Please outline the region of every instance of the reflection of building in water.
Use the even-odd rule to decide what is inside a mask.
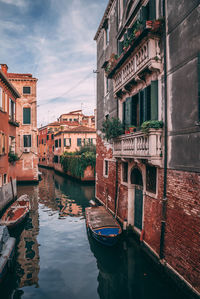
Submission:
[[[60,216],[64,216],[68,215],[73,216],[81,216],[82,214],[82,210],[81,206],[77,205],[74,200],[68,199],[66,195],[62,194],[61,193],[60,202]]]
[[[39,262],[39,249],[37,240],[37,236],[39,232],[39,228],[38,205],[38,186],[32,186],[20,186],[20,193],[23,194],[25,193],[30,195],[30,199],[31,207],[29,215],[24,224],[24,228],[20,235],[20,239],[18,244],[17,269],[17,273],[20,278],[19,287],[34,285],[38,286]]]

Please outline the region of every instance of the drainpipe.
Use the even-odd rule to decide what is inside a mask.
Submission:
[[[165,121],[164,130],[164,172],[163,189],[162,210],[161,226],[160,247],[160,259],[164,259],[164,255],[165,235],[166,223],[166,219],[167,199],[167,167],[168,147],[167,149],[168,143],[168,137],[167,133],[168,133],[167,109],[168,96],[167,91],[167,37],[166,16],[166,2],[167,1],[163,0],[163,7],[164,27],[164,89],[165,87],[164,94],[165,101],[164,106]]]
[[[115,195],[115,219],[117,216],[118,202],[118,161],[116,158],[116,180]]]

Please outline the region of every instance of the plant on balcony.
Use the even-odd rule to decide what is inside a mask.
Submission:
[[[102,124],[102,131],[105,135],[105,139],[107,139],[107,141],[117,137],[122,134],[124,133],[123,125],[122,125],[121,121],[117,118],[112,117],[114,118],[110,119],[106,119]]]
[[[109,60],[107,65],[105,69],[105,70],[107,74],[114,68],[117,63],[118,57],[118,55],[114,53],[112,53]]]
[[[9,160],[8,158],[9,162],[10,163],[14,163],[19,160],[19,158],[17,154],[11,151],[8,153]]]
[[[151,129],[159,129],[163,127],[163,121],[153,120],[149,120],[151,121],[146,121],[142,123],[141,128],[142,132],[146,133],[147,135],[149,131],[149,129],[153,128]]]

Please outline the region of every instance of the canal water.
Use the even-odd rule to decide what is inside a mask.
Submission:
[[[23,224],[11,234],[17,238],[17,248],[15,261],[13,265],[13,272],[7,275],[0,287],[0,299],[34,298],[39,299],[123,299],[181,299],[185,298],[180,292],[154,269],[152,264],[141,251],[137,243],[132,239],[123,236],[118,244],[112,248],[106,248],[94,240],[87,234],[84,215],[84,210],[89,204],[89,200],[95,197],[94,186],[84,185],[59,175],[50,170],[41,169],[43,179],[38,185],[18,186],[18,196],[25,193],[29,194],[31,199],[31,210],[29,216]]]

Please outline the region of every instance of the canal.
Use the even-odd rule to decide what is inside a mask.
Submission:
[[[185,297],[180,292],[154,269],[152,264],[141,251],[137,243],[131,238],[122,237],[119,243],[113,248],[105,248],[87,235],[84,216],[84,210],[89,204],[89,200],[94,198],[94,186],[83,185],[77,182],[56,174],[53,170],[41,169],[43,179],[38,185],[18,186],[18,196],[25,193],[29,194],[31,199],[31,211],[24,224],[11,233],[17,238],[17,246],[16,259],[13,265],[13,272],[9,274],[0,286],[0,299],[32,298],[41,299],[58,299],[62,298],[71,299],[143,299],[151,298],[158,299],[181,299]]]

